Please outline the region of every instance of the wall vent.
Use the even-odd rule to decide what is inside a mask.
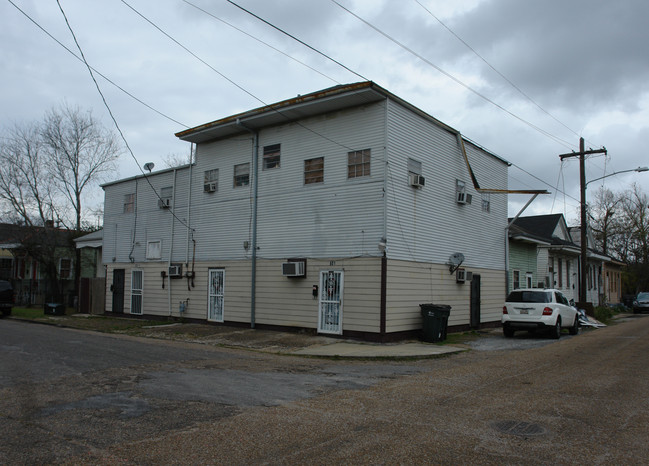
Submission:
[[[182,265],[178,264],[174,265],[170,265],[168,268],[168,276],[171,277],[180,277],[182,274]]]

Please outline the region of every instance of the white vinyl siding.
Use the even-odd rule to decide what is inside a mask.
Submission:
[[[389,170],[386,193],[388,258],[445,264],[452,253],[459,252],[465,256],[464,268],[481,267],[504,270],[505,258],[504,238],[507,216],[507,194],[492,194],[490,201],[490,212],[483,212],[480,201],[464,205],[456,203],[456,180],[466,180],[466,192],[475,198],[477,192],[470,181],[470,175],[456,135],[445,129],[391,101],[388,101],[388,148]],[[507,164],[465,141],[464,145],[472,168],[482,188],[507,189]],[[422,161],[423,175],[428,180],[436,180],[419,189],[415,190],[402,181],[407,177],[408,158]]]
[[[408,331],[420,329],[423,324],[419,305],[429,303],[450,305],[451,309],[448,322],[448,326],[468,324],[470,313],[470,298],[471,282],[457,283],[454,274],[449,274],[447,265],[419,263],[407,261],[389,260],[387,266],[387,311],[386,332]],[[504,271],[471,268],[470,271],[481,276],[481,322],[499,321],[504,300]]]

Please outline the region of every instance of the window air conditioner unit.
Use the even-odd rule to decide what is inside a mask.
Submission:
[[[305,263],[302,261],[297,261],[295,262],[288,262],[282,263],[282,275],[286,277],[305,277]]]
[[[182,276],[182,265],[172,265],[168,267],[168,276],[171,277],[178,277]]]
[[[216,183],[208,183],[204,184],[204,192],[209,192],[207,193],[215,192],[217,187]]]
[[[425,178],[421,175],[414,174],[410,174],[410,184],[411,186],[419,188],[425,186]]]
[[[162,198],[158,200],[158,204],[159,208],[163,209],[167,209],[169,208],[171,203],[171,199],[169,198]]]

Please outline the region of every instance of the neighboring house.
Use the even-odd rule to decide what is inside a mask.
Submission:
[[[567,298],[579,301],[580,271],[580,262],[581,252],[579,227],[568,227],[562,214],[518,217],[510,229],[510,269],[512,273],[512,283],[516,280],[514,268],[519,254],[528,262],[520,267],[527,267],[526,275],[532,267],[534,254],[536,254],[536,272],[538,279],[533,281],[535,287],[559,288]],[[587,281],[587,301],[595,306],[606,303],[620,303],[621,264],[589,246],[595,243],[589,230],[588,234]],[[603,281],[604,273],[608,273],[607,285]],[[536,247],[532,247],[532,241],[537,241]]]
[[[83,313],[102,314],[105,310],[105,290],[106,286],[105,277],[105,267],[102,260],[103,230],[101,229],[75,239],[76,248],[81,250],[81,276],[79,286],[79,312]]]
[[[509,261],[508,292],[520,288],[531,288],[544,287],[546,274],[539,270],[538,258],[540,247],[547,248],[551,245],[551,241],[538,236],[528,231],[515,223],[510,226],[508,233],[509,239]]]
[[[604,304],[620,304],[623,302],[622,297],[622,276],[623,270],[626,265],[622,262],[612,259],[609,261],[603,263],[603,269],[602,274],[604,282],[603,287],[604,301],[601,302]]]
[[[579,267],[580,247],[571,240],[570,231],[562,214],[530,216],[517,218],[513,225],[523,231],[533,236],[543,242],[537,244],[536,278],[534,287],[540,287],[560,289],[566,297],[578,301],[579,281]],[[511,247],[511,234],[510,236],[510,249]]]
[[[82,250],[81,263],[81,278],[90,278],[105,277],[105,268],[102,257],[103,235],[103,228],[74,239],[76,248]]]
[[[460,133],[373,83],[367,82],[331,88],[232,116],[178,133],[179,139],[192,143],[195,163],[105,184],[103,259],[107,269],[106,311],[139,315],[168,316],[257,327],[314,329],[321,333],[384,340],[414,335],[422,326],[420,303],[451,304],[449,326],[466,327],[498,323],[505,292],[505,231],[507,216],[507,162],[463,138]]]
[[[612,258],[599,251],[594,249],[595,242],[591,230],[587,228],[587,302],[591,302],[595,306],[607,303],[605,295],[604,276],[604,264],[612,262]],[[570,233],[573,240],[581,249],[581,227],[570,227]]]
[[[72,231],[52,227],[31,227],[8,224],[0,224],[0,273],[3,279],[7,279],[12,282],[15,292],[16,303],[20,305],[40,305],[47,301],[55,299],[63,301],[68,305],[72,305],[74,301],[74,252],[72,246],[72,239],[74,235]]]

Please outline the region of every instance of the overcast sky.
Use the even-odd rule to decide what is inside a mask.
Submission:
[[[356,75],[256,19],[225,0],[59,0],[90,65],[125,90],[158,111],[154,112],[99,76],[97,81],[139,163],[154,162],[158,170],[170,155],[188,157],[189,145],[173,136],[178,131],[264,105],[336,85],[369,79],[460,131],[466,137],[514,164],[509,171],[511,189],[546,189],[553,194],[536,199],[525,214],[564,213],[572,225],[578,217],[578,163],[576,157],[562,163],[557,155],[578,149],[579,136],[584,137],[588,149],[608,148],[608,155],[587,158],[587,180],[649,164],[649,15],[648,0],[336,0],[375,29],[330,0],[234,0],[240,5],[351,69]],[[46,111],[65,102],[89,110],[108,127],[114,126],[84,64],[36,26],[34,21],[72,51],[79,54],[55,0],[8,0],[0,2],[0,126],[40,121]],[[606,186],[615,191],[625,190],[635,181],[648,193],[649,173],[630,173],[605,178]],[[114,180],[140,173],[134,160],[125,152]],[[530,196],[510,195],[510,215],[516,214]],[[589,199],[602,183],[589,184]],[[20,7],[34,22],[12,5]]]

